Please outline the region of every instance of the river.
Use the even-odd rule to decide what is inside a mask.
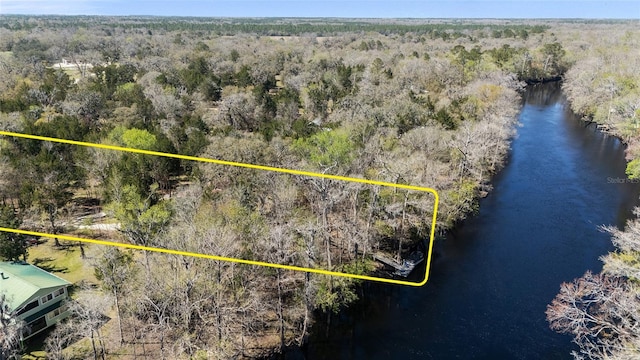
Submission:
[[[429,283],[420,288],[368,283],[363,287],[360,302],[327,320],[323,315],[312,328],[308,343],[302,348],[285,354],[287,359],[570,359],[570,352],[575,349],[570,337],[552,332],[545,319],[545,310],[558,291],[560,284],[580,276],[587,270],[601,271],[599,257],[613,249],[609,235],[598,230],[600,225],[623,226],[633,207],[639,205],[640,186],[625,181],[624,146],[615,138],[601,133],[583,123],[571,113],[558,83],[529,86],[523,97],[523,106],[519,116],[520,126],[505,168],[493,178],[494,189],[480,204],[479,213],[464,222],[438,249]]]

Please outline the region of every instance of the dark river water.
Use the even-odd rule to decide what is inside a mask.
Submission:
[[[558,291],[560,284],[580,276],[587,270],[599,271],[602,265],[598,258],[613,249],[608,235],[599,231],[599,225],[623,226],[633,207],[638,205],[639,186],[624,181],[624,147],[617,139],[600,133],[582,123],[570,111],[557,83],[529,87],[524,97],[517,137],[512,141],[512,150],[505,168],[493,179],[494,189],[489,196],[481,201],[479,213],[465,221],[448,240],[439,245],[429,281],[424,287],[418,288],[368,283],[362,288],[361,301],[327,321],[326,316],[320,317],[312,329],[308,343],[301,349],[285,355],[287,359],[569,359],[574,347],[569,336],[557,334],[550,330],[545,319],[545,309]]]

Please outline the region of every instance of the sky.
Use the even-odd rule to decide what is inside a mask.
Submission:
[[[379,18],[588,18],[611,19],[640,19],[640,0],[512,0],[506,1],[482,0],[354,0],[229,0],[52,0],[0,0],[0,14],[46,14],[69,15],[147,15],[170,16],[245,17],[340,17]]]

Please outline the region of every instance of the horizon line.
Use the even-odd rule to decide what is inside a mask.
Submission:
[[[22,13],[4,13],[0,12],[0,16],[48,17],[46,16],[71,17],[98,17],[111,18],[126,17],[131,18],[138,17],[161,18],[181,18],[204,19],[338,19],[347,20],[351,19],[356,20],[471,20],[475,21],[490,20],[531,20],[554,21],[564,21],[568,20],[575,21],[640,21],[640,18],[612,18],[566,17],[539,17],[535,18],[519,17],[497,17],[493,18],[489,17],[359,17],[337,16],[244,16],[240,15],[236,16],[207,16],[185,15],[162,15],[140,14],[123,15],[95,14],[71,14],[49,13],[34,14]]]

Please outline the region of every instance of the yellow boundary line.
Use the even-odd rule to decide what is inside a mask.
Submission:
[[[425,278],[420,282],[415,282],[344,273],[327,270],[294,266],[212,255],[160,248],[151,247],[120,243],[110,241],[81,238],[64,235],[60,235],[0,227],[0,231],[29,235],[63,239],[81,242],[140,250],[202,258],[291,270],[380,282],[413,286],[423,286],[428,281],[431,263],[439,198],[437,191],[431,188],[385,182],[305,171],[252,164],[168,153],[109,145],[56,138],[4,131],[0,131],[0,135],[7,136],[75,145],[103,149],[157,156],[229,166],[304,176],[382,186],[433,193],[435,198],[433,216],[431,224],[430,238],[426,260]]]

